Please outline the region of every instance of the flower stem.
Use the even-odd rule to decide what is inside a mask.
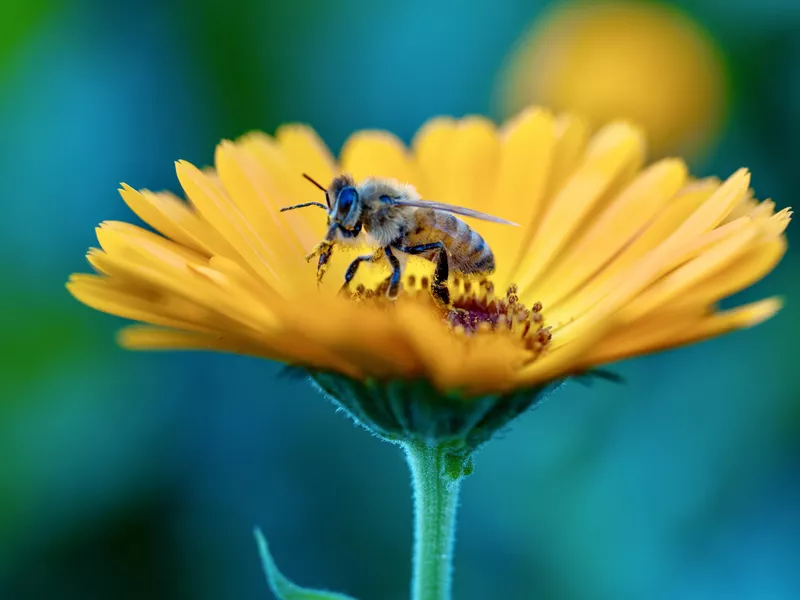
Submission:
[[[412,600],[451,600],[451,577],[456,510],[461,477],[469,470],[470,457],[454,453],[444,445],[430,445],[409,442],[404,445],[412,476],[415,511],[415,534],[412,591]]]

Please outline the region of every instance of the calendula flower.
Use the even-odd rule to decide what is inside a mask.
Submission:
[[[721,52],[712,38],[701,26],[676,8],[660,4],[627,0],[604,2],[577,1],[560,3],[535,22],[511,54],[499,88],[499,99],[508,115],[531,103],[539,103],[560,111],[575,111],[590,119],[595,127],[620,118],[632,120],[644,128],[652,151],[657,154],[701,152],[713,141],[724,122],[728,93],[727,70]]]
[[[784,255],[790,212],[753,199],[748,171],[739,170],[726,179],[691,179],[681,159],[665,159],[645,167],[645,144],[639,129],[620,121],[591,136],[582,120],[530,108],[499,128],[485,118],[435,118],[420,129],[409,148],[388,132],[362,131],[351,136],[337,160],[308,126],[283,126],[274,137],[257,133],[218,146],[213,169],[177,162],[177,175],[188,199],[122,186],[122,198],[154,231],[126,223],[105,222],[96,230],[100,246],[87,255],[95,275],[73,275],[67,287],[77,299],[99,310],[144,323],[122,330],[120,342],[132,349],[200,349],[243,353],[287,363],[303,370],[358,422],[385,439],[404,443],[413,469],[418,511],[414,598],[448,598],[453,516],[458,481],[472,470],[472,452],[557,382],[616,360],[695,342],[761,322],[775,314],[781,304],[775,297],[727,311],[716,310],[717,302],[763,278]],[[369,240],[361,234],[349,250],[334,244],[330,267],[319,285],[315,266],[303,258],[327,234],[327,217],[317,208],[280,212],[284,206],[322,201],[322,193],[302,177],[304,173],[325,184],[343,172],[358,182],[374,175],[413,185],[423,198],[476,210],[518,223],[518,227],[483,221],[470,222],[492,250],[496,269],[490,276],[449,278],[450,305],[431,299],[432,262],[410,256],[396,299],[387,298],[385,263],[365,264],[341,294],[346,268]],[[448,249],[453,260],[464,247],[453,243]],[[276,571],[264,549],[268,574]]]

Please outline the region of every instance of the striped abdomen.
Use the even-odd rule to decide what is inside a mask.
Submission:
[[[493,273],[495,267],[493,253],[482,237],[465,222],[452,214],[443,211],[428,209],[417,209],[415,213],[415,226],[404,237],[404,245],[412,246],[441,241],[448,251],[450,272],[473,275]],[[429,260],[435,260],[436,250],[419,255]]]

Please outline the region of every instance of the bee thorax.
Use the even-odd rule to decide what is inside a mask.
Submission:
[[[365,228],[370,237],[380,246],[387,246],[401,239],[405,234],[408,229],[409,223],[409,219],[402,210],[380,211],[370,216],[369,220],[365,220]]]

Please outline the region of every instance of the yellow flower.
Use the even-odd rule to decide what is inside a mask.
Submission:
[[[206,349],[248,354],[296,365],[320,375],[323,387],[340,399],[348,393],[333,389],[344,380],[363,385],[363,395],[388,382],[425,382],[444,398],[509,397],[612,361],[695,342],[771,318],[781,304],[774,298],[725,312],[715,310],[718,301],[764,277],[784,255],[790,211],[775,212],[773,202],[756,202],[749,191],[749,173],[741,169],[723,182],[714,179],[692,180],[682,160],[665,159],[643,168],[644,142],[639,130],[622,122],[609,125],[590,138],[582,121],[531,108],[499,128],[484,118],[434,118],[418,132],[410,149],[386,132],[362,131],[350,137],[337,162],[312,130],[299,124],[281,127],[274,137],[258,133],[218,146],[213,169],[201,170],[186,162],[177,162],[177,175],[188,199],[124,187],[120,192],[128,206],[158,233],[123,222],[105,222],[96,230],[101,249],[92,249],[87,256],[97,275],[74,274],[67,287],[78,300],[96,309],[148,324],[122,330],[121,344],[134,349]],[[351,255],[334,252],[331,269],[318,289],[314,265],[303,259],[327,231],[324,213],[314,208],[281,213],[280,207],[320,199],[322,194],[300,176],[304,172],[325,184],[342,171],[355,177],[382,176],[412,183],[424,197],[479,210],[522,224],[520,228],[479,221],[472,223],[494,251],[498,270],[486,281],[449,281],[454,302],[450,310],[433,303],[421,288],[433,269],[431,263],[410,257],[405,272],[405,285],[396,302],[373,292],[388,272],[366,264],[353,298],[337,295]]]
[[[601,125],[617,119],[630,119],[645,129],[652,150],[656,155],[698,153],[713,140],[723,124],[726,106],[727,74],[721,55],[710,36],[688,17],[673,7],[635,1],[588,2],[580,1],[559,5],[534,24],[511,56],[499,90],[499,98],[507,113],[513,113],[530,103],[539,103],[559,111],[573,111],[591,119],[593,125]]]

